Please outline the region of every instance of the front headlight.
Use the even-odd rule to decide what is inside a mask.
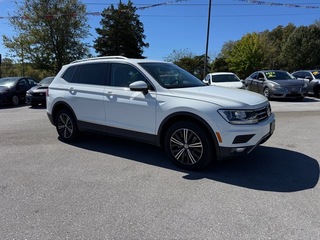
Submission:
[[[286,91],[286,88],[285,88],[278,84],[271,84],[271,87],[276,90],[279,90]]]
[[[252,110],[230,110],[220,109],[222,110],[218,110],[219,114],[228,122],[232,124],[253,124],[258,123],[258,117],[257,113]]]
[[[5,90],[0,90],[0,94],[5,94],[9,92],[9,90],[7,89],[3,89]]]

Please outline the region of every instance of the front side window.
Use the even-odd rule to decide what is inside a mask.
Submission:
[[[113,63],[111,69],[111,79],[110,84],[111,86],[122,87],[129,87],[130,84],[137,81],[143,81],[147,83],[148,84],[147,80],[146,79],[136,68],[130,65],[124,64],[119,64]]]
[[[162,87],[169,89],[170,88],[182,88],[191,87],[206,86],[206,84],[202,82],[202,81],[183,69],[173,64],[169,63],[140,63],[140,64]]]

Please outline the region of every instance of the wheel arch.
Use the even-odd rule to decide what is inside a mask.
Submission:
[[[74,117],[77,122],[77,118],[76,115],[72,109],[70,105],[65,102],[61,102],[63,101],[55,103],[52,109],[52,117],[54,125],[56,125],[56,117],[58,112],[63,109],[70,111]]]
[[[158,145],[162,147],[164,146],[164,143],[166,132],[170,125],[171,125],[176,122],[183,121],[188,121],[193,123],[202,128],[207,134],[211,139],[213,139],[215,153],[218,155],[219,147],[217,139],[214,131],[213,130],[206,121],[197,115],[194,114],[189,112],[177,112],[166,117],[164,121],[161,124],[159,128],[158,135]]]

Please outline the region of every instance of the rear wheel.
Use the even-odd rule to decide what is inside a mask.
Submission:
[[[178,122],[169,127],[165,137],[165,142],[164,144],[167,155],[169,156],[173,163],[179,167],[190,170],[197,170],[201,169],[205,167],[212,162],[213,158],[213,144],[209,142],[209,138],[204,130],[196,125],[190,122]]]
[[[59,135],[63,142],[70,142],[76,139],[77,136],[79,131],[78,130],[77,126],[76,121],[73,115],[70,111],[64,109],[62,110],[61,110],[57,113],[55,122],[56,124],[56,128]]]
[[[17,95],[13,95],[12,99],[12,103],[14,106],[18,106],[20,102],[20,100],[18,96]]]

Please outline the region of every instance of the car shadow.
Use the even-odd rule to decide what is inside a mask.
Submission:
[[[300,191],[313,188],[316,186],[319,180],[319,163],[314,159],[301,153],[285,149],[271,147],[261,146],[256,149],[246,157],[226,161],[215,164],[204,170],[195,172],[181,169],[172,164],[162,149],[146,144],[98,134],[85,133],[77,142],[70,144],[76,147],[119,157],[131,161],[136,161],[142,163],[185,173],[184,179],[191,180],[208,179],[245,188],[265,191],[282,192],[289,192]]]

